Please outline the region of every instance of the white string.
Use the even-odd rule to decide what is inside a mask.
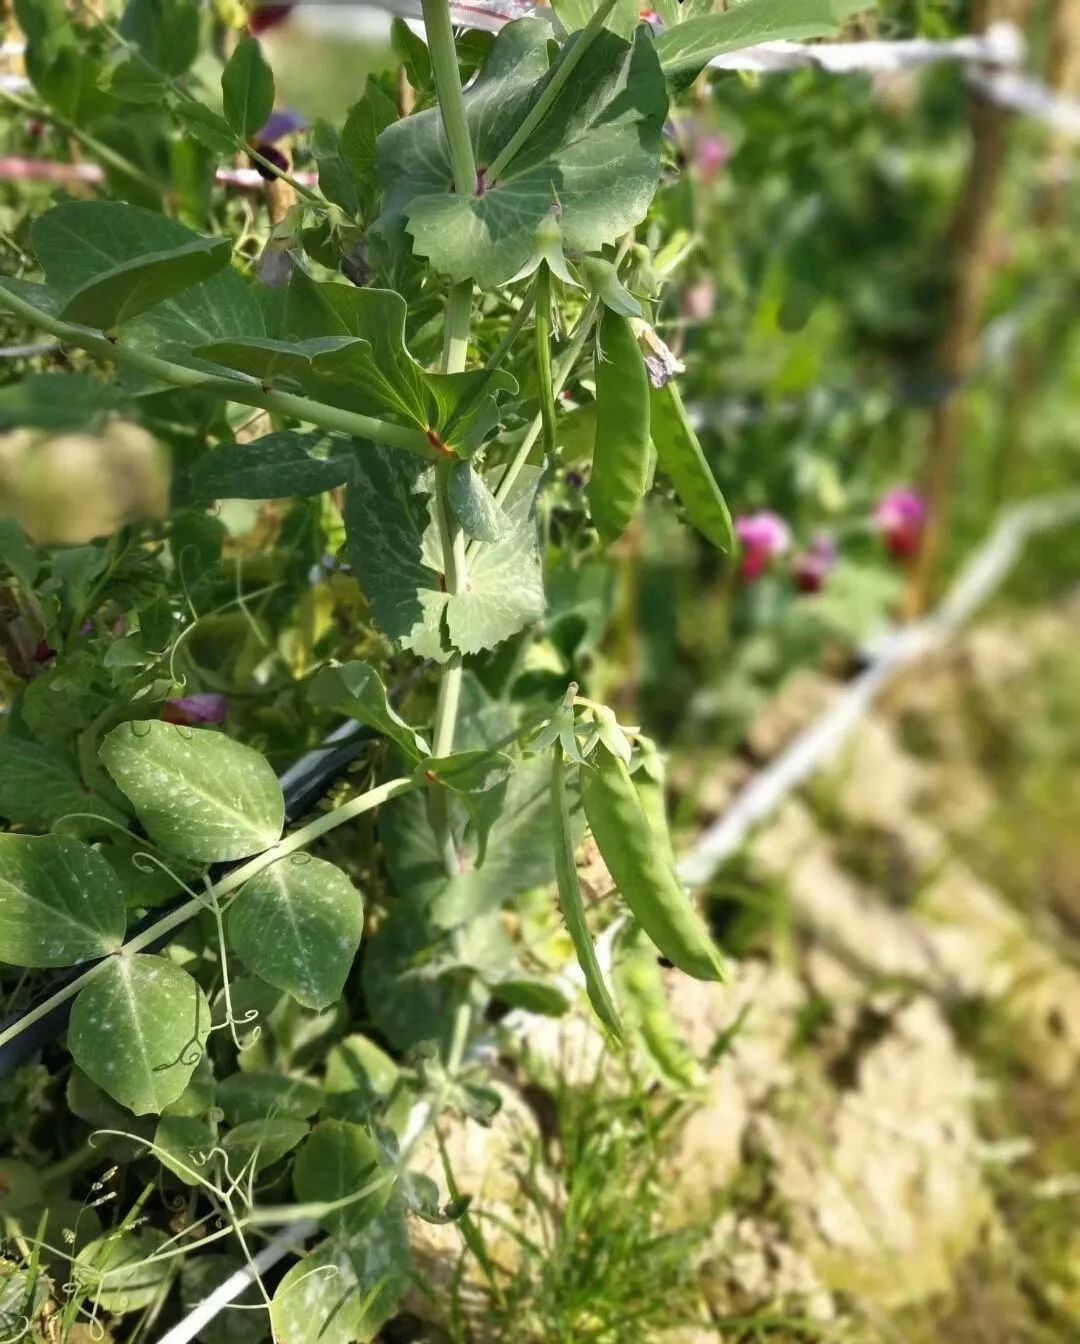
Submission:
[[[1080,520],[1080,492],[1028,501],[1007,511],[983,545],[972,555],[936,612],[921,622],[889,631],[872,650],[870,663],[817,721],[800,733],[784,752],[757,774],[741,792],[727,812],[703,833],[679,866],[680,877],[690,887],[706,885],[722,864],[740,849],[752,829],[777,809],[784,799],[837,755],[872,705],[880,690],[895,672],[943,646],[1000,585],[1016,563],[1031,536]]]

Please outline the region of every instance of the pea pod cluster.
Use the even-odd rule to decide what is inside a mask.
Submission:
[[[649,382],[642,352],[627,318],[605,307],[597,332],[596,369],[596,424],[592,469],[587,493],[592,519],[603,541],[612,542],[622,535],[633,518],[648,487],[651,451],[650,432]]]
[[[723,961],[704,924],[692,906],[670,860],[658,844],[626,764],[601,744],[597,748],[591,763],[580,770],[580,788],[586,818],[607,867],[626,904],[656,947],[674,966],[697,979],[718,981],[726,976]]]

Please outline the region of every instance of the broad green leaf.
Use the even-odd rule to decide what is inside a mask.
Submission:
[[[442,1039],[450,1009],[450,991],[440,982],[433,964],[441,953],[444,936],[427,917],[420,902],[411,900],[394,901],[368,945],[362,963],[362,985],[367,1012],[382,1037],[399,1050],[406,1051],[422,1041]],[[421,806],[409,815],[420,819],[436,848],[420,795],[412,794]],[[446,881],[445,862],[440,875]]]
[[[68,966],[115,951],[122,944],[126,923],[126,913],[123,891],[109,863],[86,844],[56,836],[31,837],[17,834],[0,834],[0,957],[13,965],[38,968]]]
[[[511,529],[510,521],[479,474],[468,461],[461,461],[453,464],[449,474],[449,499],[455,515],[462,529],[468,536],[490,544],[501,540]]]
[[[10,822],[30,825],[46,829],[73,813],[92,814],[104,819],[99,826],[86,815],[73,820],[64,828],[73,832],[90,834],[111,831],[110,822],[124,824],[123,815],[98,796],[87,791],[78,775],[72,757],[57,747],[5,735],[0,738],[0,817]]]
[[[656,51],[665,74],[681,85],[689,82],[715,56],[760,43],[781,40],[803,40],[835,34],[845,18],[857,11],[875,7],[876,0],[743,0],[725,11],[691,18],[667,30],[656,39]]]
[[[286,1115],[264,1117],[257,1120],[244,1122],[229,1130],[221,1141],[221,1145],[228,1159],[230,1175],[234,1179],[252,1163],[256,1173],[278,1161],[299,1144],[309,1132],[308,1125],[303,1119]]]
[[[345,664],[321,669],[312,680],[309,689],[309,699],[315,706],[347,715],[368,726],[395,743],[414,761],[426,756],[431,752],[426,740],[397,714],[390,704],[384,684],[373,667],[364,661],[352,661]]]
[[[661,131],[668,107],[665,82],[650,39],[642,31],[632,44],[604,29],[569,77],[537,131],[509,165],[503,177],[470,198],[452,191],[452,170],[437,108],[422,112],[389,126],[378,138],[378,162],[387,198],[376,229],[391,248],[403,246],[405,230],[412,238],[413,250],[456,281],[474,278],[483,289],[500,286],[522,270],[534,255],[536,230],[556,198],[563,209],[559,223],[567,252],[594,252],[643,220],[659,181]],[[481,72],[464,95],[477,163],[490,164],[524,119],[552,74],[548,64],[549,26],[539,19],[520,19],[503,27]]]
[[[239,42],[224,69],[221,79],[224,117],[233,131],[243,139],[249,140],[257,134],[267,122],[273,110],[275,91],[273,74],[263,55],[260,43],[254,37],[246,37]]]
[[[279,840],[284,822],[284,800],[276,776],[263,755],[213,730],[181,728],[158,721],[121,724],[106,736],[98,753],[116,784],[132,802],[140,821],[153,840],[184,858],[207,862],[243,858],[261,852]]]
[[[306,394],[329,404],[367,414],[393,416],[436,433],[446,446],[462,451],[474,449],[498,421],[498,398],[517,389],[516,381],[501,371],[493,376],[481,370],[450,374],[426,372],[411,355],[405,346],[406,301],[395,291],[358,287],[344,283],[317,283],[298,268],[289,283],[282,326],[286,341],[292,346],[332,337],[344,343],[338,356],[328,350],[306,367],[294,363],[293,374],[302,377]]]
[[[554,0],[552,8],[565,34],[573,34],[585,27],[599,7],[597,0]],[[630,38],[639,22],[640,5],[637,0],[617,0],[603,22],[605,27],[625,38]]]
[[[337,1044],[327,1056],[325,1086],[328,1094],[338,1094],[367,1089],[375,1096],[385,1096],[390,1092],[400,1075],[400,1068],[388,1054],[367,1037],[353,1033]]]
[[[73,23],[71,11],[58,0],[20,0],[16,7],[18,20],[27,40],[24,61],[26,72],[45,104],[57,115],[75,126],[84,127],[116,111],[117,103],[100,85],[105,63],[100,46],[84,26]]]
[[[361,343],[353,339],[333,336],[320,336],[301,341],[284,341],[268,338],[243,338],[211,343],[196,348],[194,353],[200,358],[258,379],[265,384],[291,384],[296,391],[311,392],[315,390],[316,379],[345,378],[362,349]]]
[[[322,1009],[339,999],[361,939],[363,928],[363,906],[360,893],[341,870],[331,863],[301,853],[275,862],[244,884],[228,913],[228,931],[231,944],[251,972],[278,988],[287,991],[303,1006]]]
[[[172,1263],[166,1258],[154,1260],[150,1258],[166,1241],[166,1233],[154,1228],[144,1228],[137,1231],[111,1231],[83,1248],[74,1261],[74,1280],[91,1304],[111,1313],[124,1314],[145,1308],[153,1301],[172,1273]]]
[[[328,1238],[290,1269],[275,1290],[272,1307],[272,1320],[275,1337],[291,1344],[352,1344],[371,1340],[390,1316],[410,1277],[410,1252],[402,1215],[398,1208],[388,1208],[360,1234],[345,1241]]]
[[[194,1186],[199,1184],[199,1178],[210,1180],[213,1176],[213,1164],[210,1155],[217,1138],[216,1126],[203,1116],[191,1115],[163,1115],[159,1121],[154,1135],[155,1157],[185,1184]]]
[[[293,1167],[293,1189],[300,1203],[333,1203],[346,1199],[350,1202],[320,1218],[320,1224],[331,1235],[344,1237],[360,1231],[385,1207],[393,1188],[392,1173],[383,1168],[379,1144],[372,1133],[362,1125],[331,1119],[319,1123],[301,1148]],[[376,1187],[358,1198],[359,1191],[382,1180]]]
[[[217,1088],[216,1101],[229,1125],[237,1125],[248,1121],[259,1120],[269,1115],[281,1115],[303,1119],[313,1114],[319,1107],[322,1095],[319,1087],[312,1082],[275,1073],[238,1072],[224,1079]]]
[[[181,1095],[201,1058],[210,1026],[210,1009],[202,990],[189,974],[168,960],[152,955],[121,955],[116,957],[82,989],[73,1004],[67,1042],[73,1059],[95,1084],[137,1115],[159,1112]]]
[[[199,237],[170,250],[134,258],[106,272],[76,291],[68,299],[61,314],[65,321],[111,330],[164,300],[207,279],[228,264],[232,249],[228,238]]]
[[[443,660],[449,655],[439,630],[444,619],[452,647],[465,654],[492,648],[542,616],[545,607],[537,531],[532,509],[540,473],[531,467],[521,471],[502,507],[511,529],[500,541],[483,548],[471,564],[467,591],[453,595],[444,592],[438,532],[432,514],[424,463],[374,449],[364,452],[346,498],[346,528],[351,563],[384,634],[420,655]]]
[[[145,209],[117,202],[72,201],[59,204],[36,219],[31,229],[31,242],[54,294],[60,297],[58,310],[74,293],[134,258],[170,251],[200,238],[197,234],[175,221]],[[185,290],[182,295],[167,297],[123,327],[119,338],[125,344],[157,354],[174,354],[208,342],[239,336],[261,336],[265,330],[262,312],[246,282],[229,266]],[[39,305],[55,303],[48,290],[33,297],[21,290],[22,296]]]
[[[34,1168],[27,1163],[9,1159],[0,1159],[0,1217],[6,1217],[38,1202],[42,1196],[42,1187],[41,1182]]]
[[[282,430],[245,443],[225,443],[214,446],[196,461],[185,483],[188,497],[195,501],[208,501],[220,499],[268,499],[319,494],[344,484],[348,478],[354,458],[353,441],[339,435]]]

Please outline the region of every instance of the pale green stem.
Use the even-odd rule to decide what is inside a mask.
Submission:
[[[441,456],[421,429],[395,424],[372,417],[330,406],[298,395],[265,388],[257,382],[205,373],[201,370],[174,363],[112,341],[102,334],[88,328],[71,324],[44,312],[6,288],[0,287],[0,306],[18,314],[30,323],[58,337],[62,342],[81,348],[103,360],[126,365],[173,386],[214,393],[226,400],[293,417],[326,429],[380,442],[412,452],[429,460],[438,460]]]
[[[462,196],[472,196],[477,186],[476,167],[462,95],[459,71],[448,0],[422,0],[422,11],[431,58],[441,119],[447,141],[457,193]]]
[[[566,52],[562,60],[529,113],[487,169],[486,177],[488,186],[494,186],[516,155],[525,145],[546,116],[577,66],[600,31],[616,0],[603,0],[586,25]]]
[[[218,899],[239,889],[245,882],[278,860],[307,847],[324,834],[392,799],[414,790],[419,785],[414,779],[402,777],[394,779],[372,789],[312,821],[229,873],[210,889]],[[88,969],[0,1034],[0,1048],[17,1037],[32,1024],[75,995],[110,964],[112,958],[107,958]],[[154,944],[203,910],[206,902],[205,898],[191,899],[166,914],[124,945],[119,955],[133,955]]]

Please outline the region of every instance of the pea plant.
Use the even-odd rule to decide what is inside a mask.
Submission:
[[[55,358],[2,390],[0,558],[9,577],[8,722],[0,747],[0,957],[14,969],[0,1051],[67,1012],[68,1109],[96,1130],[97,1153],[145,1166],[147,1185],[108,1232],[84,1209],[62,1318],[159,1312],[179,1271],[184,1298],[198,1299],[275,1226],[314,1218],[323,1238],[270,1290],[254,1281],[281,1340],[368,1339],[390,1313],[407,1274],[404,1215],[452,1219],[463,1207],[408,1170],[416,1136],[450,1106],[483,1120],[497,1101],[466,1046],[497,1006],[559,1014],[568,1002],[552,975],[551,938],[565,924],[591,1007],[614,1051],[632,1039],[674,1085],[694,1082],[694,1066],[665,1017],[657,956],[691,977],[722,979],[724,962],[676,875],[656,746],[586,694],[602,589],[647,492],[661,490],[709,544],[733,552],[732,521],[680,401],[677,361],[654,330],[655,308],[690,246],[650,219],[651,202],[673,165],[664,125],[713,55],[768,39],[825,36],[853,6],[844,0],[749,0],[715,15],[707,0],[662,0],[645,23],[629,0],[563,0],[490,36],[454,31],[447,0],[423,0],[427,44],[399,25],[395,38],[410,89],[373,77],[340,128],[319,121],[306,141],[317,175],[301,173],[270,142],[275,79],[255,36],[226,47],[195,0],[129,0],[120,13],[50,0],[17,0],[36,100],[23,109],[103,168],[106,198],[69,197],[40,210],[12,248],[17,273],[0,279],[0,306],[16,329],[47,334]],[[282,767],[342,719],[356,721],[364,748],[326,798],[287,826]],[[212,182],[223,158],[240,154],[260,167],[281,205],[264,228],[244,204],[216,204]],[[64,1253],[66,1216],[38,1190],[20,1207],[27,1264]],[[587,826],[619,892],[620,907],[587,913],[574,858]],[[247,502],[274,521],[254,555],[230,547],[229,510]],[[184,1217],[162,1229],[148,1215],[161,1179],[184,1190]],[[613,967],[596,954],[595,918],[618,927]],[[219,98],[206,79],[216,50],[222,59]]]

